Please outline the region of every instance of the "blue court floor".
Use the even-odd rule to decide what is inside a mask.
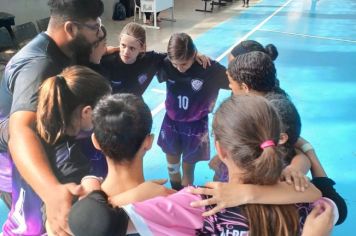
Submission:
[[[265,44],[272,43],[278,48],[279,56],[276,61],[277,71],[281,86],[290,94],[300,113],[302,120],[302,136],[312,143],[320,159],[328,174],[336,183],[336,189],[346,200],[349,212],[347,220],[340,226],[335,227],[333,234],[337,236],[352,235],[352,222],[356,222],[356,194],[352,189],[356,184],[356,148],[355,142],[356,136],[356,0],[337,1],[331,0],[262,0],[261,2],[249,8],[199,36],[195,41],[199,51],[208,55],[226,65],[226,53],[230,51],[232,46],[245,39],[253,39]],[[154,81],[145,93],[144,98],[152,110],[154,121],[153,131],[157,137],[164,114],[165,85]],[[144,166],[147,179],[168,178],[165,156],[155,144],[145,158]],[[206,162],[197,164],[195,184],[202,185],[207,181],[211,181],[213,173],[209,169]],[[5,208],[0,202],[0,226],[7,213]],[[220,91],[217,105],[231,93],[227,91]],[[216,153],[212,147],[212,154]]]

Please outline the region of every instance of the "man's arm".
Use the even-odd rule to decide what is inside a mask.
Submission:
[[[54,175],[50,167],[49,162],[39,139],[34,130],[36,116],[36,112],[26,111],[17,111],[10,116],[9,125],[9,131],[10,137],[8,145],[14,162],[17,168],[25,180],[29,184],[45,203],[47,216],[49,222],[54,232],[59,233],[56,235],[70,235],[64,232],[69,232],[67,224],[67,217],[71,204],[72,196],[70,192],[65,186],[60,184]]]

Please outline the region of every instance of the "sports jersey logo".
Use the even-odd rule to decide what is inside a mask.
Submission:
[[[140,84],[141,86],[148,78],[146,74],[141,74],[140,76],[139,74],[138,81]]]
[[[115,87],[120,86],[122,83],[122,81],[111,81],[112,86]]]
[[[193,79],[191,82],[192,89],[195,91],[199,91],[202,87],[203,83],[203,81],[198,79]]]

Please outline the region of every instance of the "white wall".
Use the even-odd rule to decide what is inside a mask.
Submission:
[[[34,23],[39,19],[44,18],[49,16],[49,9],[47,5],[48,0],[0,0],[0,12],[7,12],[15,15],[15,22],[17,25],[31,21]],[[111,19],[112,12],[112,8],[115,0],[103,0],[105,8],[104,11],[103,18]]]

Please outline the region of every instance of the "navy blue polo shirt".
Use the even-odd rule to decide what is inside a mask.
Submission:
[[[46,33],[42,33],[38,35],[15,55],[9,62],[6,67],[0,85],[0,152],[7,152],[8,132],[8,121],[11,114],[18,111],[31,111],[35,112],[37,108],[38,90],[40,85],[45,79],[60,73],[63,69],[71,64],[71,60],[62,52],[51,38]]]

